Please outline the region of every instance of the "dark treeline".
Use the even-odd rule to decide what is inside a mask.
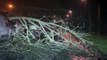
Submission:
[[[80,18],[80,20],[82,19],[86,19],[86,20],[82,22],[86,22],[86,23],[88,27],[89,32],[95,32],[99,34],[107,34],[107,23],[106,25],[107,21],[106,18],[107,20],[106,14],[107,12],[106,5],[107,7],[106,2],[105,4],[103,0],[102,1],[100,0],[86,0],[86,4],[85,5],[82,1],[81,3],[81,0],[43,0],[45,1],[41,0],[40,1],[38,0],[31,0],[33,1],[25,0],[21,1],[17,0],[13,0],[15,1],[11,1],[16,5],[15,9],[16,8],[19,6],[20,7],[24,6],[22,7],[32,7],[39,8],[37,7],[41,8],[52,9],[57,9],[57,10],[59,9],[72,10],[73,12],[72,18]],[[61,12],[59,15],[61,14],[61,16],[65,16],[66,12],[65,10],[62,14]],[[5,5],[5,3],[2,4]]]

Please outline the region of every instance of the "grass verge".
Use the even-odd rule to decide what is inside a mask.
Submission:
[[[98,47],[97,48],[105,54],[107,54],[107,36],[95,35],[89,35],[91,36],[87,36],[89,41],[95,42],[94,43],[94,45]]]

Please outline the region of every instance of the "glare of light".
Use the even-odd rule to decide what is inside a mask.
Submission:
[[[13,8],[13,5],[12,4],[8,4],[9,9],[10,8]]]
[[[12,8],[12,5],[9,5],[10,8]]]
[[[72,14],[72,11],[70,10],[67,12],[70,14]]]
[[[86,2],[86,0],[81,0],[82,2]]]
[[[66,16],[67,17],[69,17],[68,13]]]

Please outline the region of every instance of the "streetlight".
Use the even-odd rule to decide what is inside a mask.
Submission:
[[[10,8],[12,8],[14,6],[10,4],[9,7]]]
[[[68,19],[70,17],[68,13],[66,16]]]
[[[72,15],[72,10],[68,10],[66,15],[67,19],[71,17]]]
[[[70,10],[67,12],[70,14],[72,14],[72,11]]]
[[[80,1],[85,2],[87,0],[82,0]]]
[[[68,12],[66,16],[66,17],[70,17],[72,15],[72,11],[70,10],[68,10]]]
[[[82,2],[86,2],[86,0],[81,0]]]
[[[14,8],[13,4],[8,4],[8,8],[10,9]]]

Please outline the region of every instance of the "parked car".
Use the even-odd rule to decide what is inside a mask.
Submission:
[[[2,13],[0,13],[0,41],[7,40],[9,37],[9,30],[10,30],[6,23],[8,20],[8,18]]]

